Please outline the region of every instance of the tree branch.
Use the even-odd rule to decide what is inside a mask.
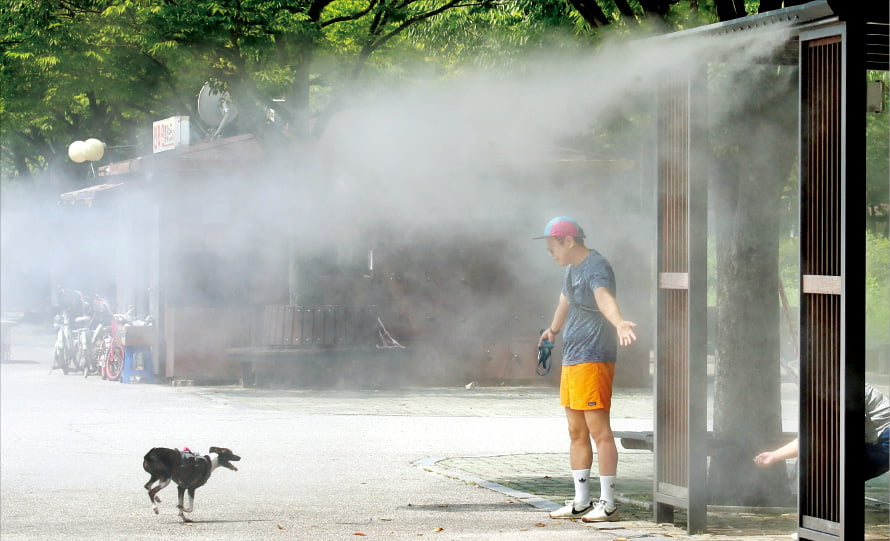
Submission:
[[[717,16],[720,21],[729,21],[744,16],[744,9],[741,15],[738,12],[734,0],[715,0],[715,5]]]
[[[82,13],[89,13],[98,14],[102,13],[98,10],[90,9],[85,8],[67,0],[59,0],[59,4],[60,8],[66,10],[69,14]]]
[[[319,23],[319,27],[325,27],[333,24],[360,19],[370,13],[379,2],[379,0],[370,0],[366,9],[356,12],[351,15],[347,15],[330,19]]]
[[[655,14],[659,16],[663,16],[667,14],[669,10],[669,6],[667,3],[660,0],[638,0],[645,13],[650,14]]]
[[[589,0],[569,0],[570,3],[582,16],[588,24],[594,27],[610,25],[610,22],[600,7],[595,1]]]
[[[391,39],[399,34],[409,27],[417,23],[435,16],[450,9],[458,7],[468,7],[470,4],[460,4],[460,0],[452,0],[429,12],[420,14],[416,16],[406,20],[400,25],[391,31],[381,36],[378,40],[367,43],[360,54],[360,59],[362,63],[372,53]],[[375,25],[380,27],[384,21],[380,20],[375,20]],[[372,28],[372,33],[376,34],[377,28]]]
[[[620,12],[625,18],[625,20],[629,20],[629,22],[636,23],[638,22],[636,15],[633,9],[630,5],[627,0],[615,0],[616,6]]]
[[[333,2],[333,0],[315,0],[312,4],[306,13],[310,21],[317,22],[320,18],[321,14],[325,8]]]

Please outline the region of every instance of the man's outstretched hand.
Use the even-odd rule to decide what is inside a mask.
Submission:
[[[630,321],[624,320],[617,325],[617,329],[620,345],[624,346],[632,344],[636,339],[634,331],[636,324]]]

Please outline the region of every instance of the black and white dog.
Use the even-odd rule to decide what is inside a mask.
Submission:
[[[155,513],[159,513],[157,504],[162,500],[156,494],[172,481],[176,483],[178,490],[178,504],[179,514],[183,521],[188,521],[184,513],[193,511],[194,494],[196,489],[206,484],[214,469],[223,466],[237,472],[237,468],[230,462],[238,461],[242,458],[229,449],[220,447],[210,447],[208,455],[201,455],[191,452],[187,447],[182,450],[157,447],[150,450],[144,457],[143,469],[152,476],[144,486],[152,503],[152,508]],[[184,506],[184,494],[188,490],[189,502],[188,508]]]

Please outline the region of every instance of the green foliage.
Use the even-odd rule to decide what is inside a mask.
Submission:
[[[367,98],[394,85],[436,81],[468,69],[514,68],[521,57],[543,50],[586,50],[613,36],[687,28],[717,21],[713,2],[681,1],[665,3],[665,13],[646,13],[638,0],[626,1],[634,16],[622,13],[616,0],[598,0],[608,24],[591,24],[572,6],[581,4],[563,0],[404,0],[388,3],[377,0],[81,0],[65,3],[6,0],[0,11],[0,175],[5,181],[12,177],[25,178],[54,164],[57,172],[76,175],[85,171],[65,158],[67,145],[74,140],[96,136],[125,151],[109,150],[108,160],[142,154],[150,149],[150,121],[175,115],[190,115],[196,125],[195,98],[205,81],[231,92],[242,114],[230,129],[256,133],[266,130],[266,107],[274,107],[287,122],[300,122],[336,107],[349,107],[349,100]],[[593,134],[600,141],[613,141],[608,135],[625,120],[636,122],[633,115],[602,129],[606,136]],[[872,178],[886,173],[887,164],[878,157]],[[870,123],[870,130],[886,130],[886,123]],[[758,2],[746,2],[749,14],[756,11]]]
[[[128,149],[127,155],[143,154],[148,150],[150,121],[175,115],[194,115],[195,97],[205,81],[231,92],[241,112],[234,130],[258,132],[265,129],[267,107],[273,107],[287,121],[305,120],[328,104],[342,86],[355,86],[358,78],[401,78],[418,66],[433,66],[426,72],[439,77],[450,63],[433,59],[448,57],[453,50],[436,42],[440,36],[478,34],[490,49],[521,47],[525,37],[512,42],[500,38],[558,22],[565,11],[563,2],[495,1],[466,3],[455,0],[404,0],[399,3],[351,0],[81,0],[67,3],[10,1],[0,10],[2,149],[0,165],[4,181],[12,177],[25,178],[56,163],[56,172],[76,176],[79,167],[66,159],[66,146],[74,140],[96,137]],[[490,40],[485,34],[501,36]]]
[[[866,122],[866,204],[868,208],[868,220],[870,228],[885,236],[889,235],[888,226],[888,218],[890,198],[888,182],[890,178],[890,95],[887,90],[890,86],[890,73],[873,71],[867,74],[867,81],[883,81],[884,85],[883,99],[884,103],[883,114],[867,113]]]
[[[165,74],[159,65],[140,51],[139,42],[105,18],[105,2],[88,1],[62,5],[49,2],[22,2],[10,2],[0,13],[0,90],[2,170],[4,181],[11,177],[27,178],[31,172],[56,164],[56,173],[76,175],[78,167],[65,159],[69,142],[90,137],[116,141],[118,145],[135,145],[138,141],[132,136],[135,126],[144,122],[153,102],[169,99],[169,95],[153,94]]]
[[[867,231],[866,236],[866,341],[872,343],[890,343],[890,239]]]
[[[460,7],[407,31],[404,41],[428,63],[437,66],[437,73],[458,73],[467,68],[501,69],[514,66],[517,60],[526,54],[544,49],[577,48],[582,45],[590,45],[589,38],[576,36],[570,17],[573,12],[562,0],[493,2],[484,9],[479,6]]]
[[[800,256],[800,245],[799,238],[795,237],[783,237],[779,243],[779,278],[781,281],[780,287],[783,287],[786,298],[790,307],[799,307],[799,294],[800,272],[799,260]]]

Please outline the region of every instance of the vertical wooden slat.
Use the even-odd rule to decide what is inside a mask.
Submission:
[[[659,90],[657,135],[658,221],[658,247],[657,266],[659,277],[656,352],[655,501],[656,520],[672,521],[674,507],[687,508],[687,529],[694,534],[706,529],[706,409],[690,401],[691,388],[704,391],[707,382],[697,374],[706,370],[706,317],[706,251],[706,187],[702,181],[701,168],[692,163],[693,150],[701,151],[701,128],[693,129],[693,118],[703,118],[705,101],[700,87],[691,79],[666,84]]]
[[[861,453],[861,433],[853,423],[861,423],[861,406],[856,405],[860,397],[861,360],[851,359],[850,352],[858,346],[843,337],[861,316],[849,311],[850,304],[861,307],[859,289],[852,299],[847,295],[852,284],[864,284],[861,277],[851,274],[847,263],[852,255],[865,255],[859,248],[850,248],[850,232],[854,237],[861,233],[849,227],[856,222],[849,212],[858,208],[850,192],[863,181],[859,178],[851,178],[849,155],[852,140],[862,142],[863,134],[856,133],[862,123],[861,97],[846,91],[851,81],[864,80],[864,73],[850,72],[849,33],[840,25],[801,37],[802,116],[801,207],[801,273],[812,283],[831,280],[842,285],[835,289],[801,288],[801,371],[800,434],[801,438],[799,519],[803,534],[819,538],[862,539],[861,504],[849,498],[862,489],[851,474]],[[851,114],[857,119],[851,125]]]
[[[308,348],[321,346],[354,347],[372,347],[378,342],[376,306],[315,306],[267,305],[256,315],[258,324],[251,325],[251,333],[255,335],[254,345],[277,348]]]

